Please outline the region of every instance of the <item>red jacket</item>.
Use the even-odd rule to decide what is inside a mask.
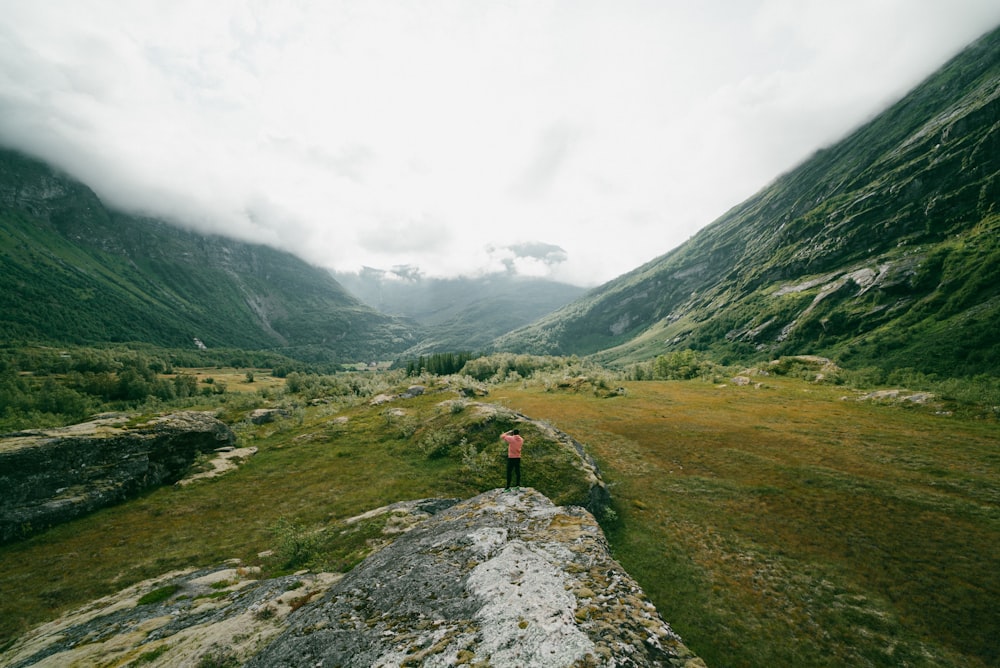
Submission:
[[[521,458],[521,451],[523,443],[523,438],[519,435],[514,435],[504,434],[500,437],[508,443],[508,458]]]

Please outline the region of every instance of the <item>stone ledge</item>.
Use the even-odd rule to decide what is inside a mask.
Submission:
[[[208,453],[235,443],[233,432],[210,412],[187,411],[154,417],[141,424],[132,424],[126,415],[105,415],[89,422],[61,428],[21,432],[0,438],[0,543],[18,539],[129,498],[150,487],[173,483],[181,479],[199,453]]]

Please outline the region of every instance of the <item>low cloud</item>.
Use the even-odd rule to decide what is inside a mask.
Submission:
[[[571,153],[573,146],[579,138],[579,133],[572,127],[564,123],[558,123],[550,126],[543,131],[536,145],[531,161],[512,188],[512,192],[517,196],[530,200],[538,199],[546,196],[554,186]]]
[[[501,247],[488,247],[487,252],[491,258],[491,263],[495,266],[502,266],[507,273],[521,276],[540,277],[554,277],[558,266],[568,260],[568,253],[559,246],[543,242],[534,241],[517,243]]]
[[[451,230],[443,223],[426,218],[399,219],[387,218],[376,222],[357,231],[357,239],[362,249],[374,254],[395,255],[418,254],[438,248],[447,247],[451,237]]]
[[[0,143],[44,159],[91,186],[106,203],[192,228],[276,246],[338,271],[414,265],[431,277],[508,270],[589,285],[603,282],[667,252],[778,175],[879,112],[1000,20],[1000,5],[993,0],[841,0],[763,0],[686,3],[554,3],[532,0],[492,3],[443,0],[427,7],[404,2],[272,3],[238,0],[211,3],[95,0],[0,0]]]

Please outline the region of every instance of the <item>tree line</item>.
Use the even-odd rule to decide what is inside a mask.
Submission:
[[[408,361],[406,365],[406,376],[418,376],[424,373],[435,375],[452,375],[460,372],[463,368],[474,356],[469,352],[449,352],[447,353],[437,353],[427,356],[421,356],[414,360]]]

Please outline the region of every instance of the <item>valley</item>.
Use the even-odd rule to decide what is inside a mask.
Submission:
[[[351,569],[371,548],[366,534],[343,540],[303,541],[306,535],[336,536],[344,519],[392,502],[429,497],[466,497],[501,485],[502,462],[490,447],[513,415],[523,414],[572,435],[598,460],[614,504],[600,519],[615,556],[639,582],[663,615],[707,665],[746,666],[790,665],[989,666],[996,662],[999,622],[993,603],[1000,594],[1000,564],[994,546],[1000,543],[1000,501],[995,494],[1000,465],[995,449],[1000,427],[990,405],[969,406],[938,395],[925,404],[865,398],[868,390],[760,368],[744,386],[730,381],[739,370],[720,368],[687,381],[629,381],[616,372],[565,358],[500,358],[478,361],[505,370],[486,382],[463,375],[406,379],[399,371],[299,376],[291,387],[199,395],[192,408],[211,408],[232,426],[240,443],[260,451],[236,472],[180,488],[164,488],[0,549],[1,637],[9,640],[41,620],[138,581],[181,567],[213,565],[234,557],[280,574],[282,565],[257,555],[304,544],[292,567],[322,571]],[[581,503],[578,484],[546,448],[541,433],[528,432],[524,481],[560,503]],[[263,406],[285,408],[287,415],[267,424],[252,424],[248,415]],[[371,399],[399,394],[416,381],[426,393],[385,405]],[[470,401],[496,406],[498,418],[481,423]]]
[[[694,653],[710,666],[893,666],[983,668],[1000,665],[1000,337],[1000,28],[976,41],[886,111],[808,159],[664,255],[591,290],[505,273],[424,281],[414,267],[349,275],[313,265],[277,246],[192,231],[197,226],[111,209],[88,185],[30,155],[0,147],[0,438],[47,438],[41,431],[103,418],[134,426],[171,412],[208,411],[247,459],[222,475],[138,490],[126,500],[58,525],[28,526],[19,518],[0,552],[0,656],[32,628],[93,601],[177,570],[220,567],[237,558],[244,575],[347,574],[391,540],[394,526],[375,509],[430,498],[497,500],[505,461],[497,436],[517,424],[526,435],[524,483],[537,491],[521,508],[527,524],[551,502],[592,510],[587,531],[616,557]],[[109,665],[169,664],[168,646]],[[236,665],[241,659],[222,650],[199,665]],[[211,468],[209,451],[193,454],[192,474]],[[19,490],[29,489],[40,465],[25,465]],[[111,451],[141,475],[142,457]],[[238,597],[236,581],[204,597]],[[572,601],[593,601],[603,594],[582,586]],[[12,493],[11,477],[0,468],[0,491]],[[582,604],[567,625],[590,621]]]

